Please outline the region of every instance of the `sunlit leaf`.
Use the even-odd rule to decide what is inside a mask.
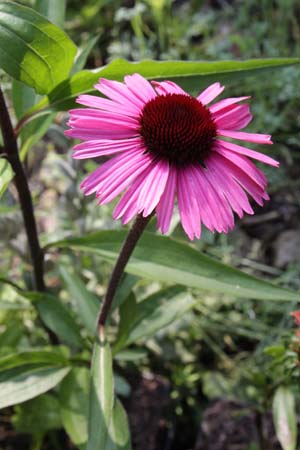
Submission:
[[[45,108],[54,111],[66,110],[74,106],[74,101],[79,94],[88,93],[95,93],[94,85],[100,77],[122,81],[125,75],[135,73],[139,73],[148,79],[161,80],[173,80],[179,84],[189,92],[196,92],[213,81],[227,81],[231,82],[236,79],[250,75],[259,75],[260,73],[273,72],[277,69],[300,63],[300,58],[274,58],[272,59],[258,59],[242,61],[218,61],[204,62],[200,61],[196,62],[188,61],[155,61],[149,60],[138,62],[130,62],[120,59],[115,60],[106,66],[92,71],[82,71],[77,73],[67,80],[62,83],[49,93],[48,97],[42,99],[40,103],[33,108],[33,111]]]
[[[37,93],[44,94],[49,93],[55,86],[68,77],[76,51],[76,47],[64,32],[35,11],[29,8],[13,2],[1,2],[0,7],[0,68],[16,79],[34,88]]]
[[[297,301],[299,297],[297,293],[279,287],[269,282],[261,280],[209,257],[188,245],[170,238],[145,232],[138,244],[126,268],[127,272],[143,277],[160,281],[174,283],[201,289],[228,294],[232,296],[266,300],[281,301],[286,300]],[[126,230],[111,230],[88,234],[83,237],[67,239],[53,243],[48,247],[70,248],[96,254],[109,261],[114,262],[118,255],[122,244],[127,234]]]

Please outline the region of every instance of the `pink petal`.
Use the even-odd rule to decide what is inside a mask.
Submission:
[[[252,119],[252,114],[251,116],[249,105],[240,105],[236,106],[234,104],[230,109],[222,110],[214,116],[214,121],[218,128],[225,129],[237,130],[241,129],[245,127],[249,124]]]
[[[136,149],[140,149],[142,153],[144,150],[144,146],[142,141],[140,137],[128,139],[118,140],[97,140],[87,141],[74,146],[73,158],[78,159],[92,158],[119,153],[129,150]]]
[[[218,135],[231,138],[240,140],[244,140],[250,142],[258,143],[263,144],[272,144],[271,137],[271,135],[249,133],[219,129],[218,130]]]
[[[152,83],[159,95],[174,94],[178,94],[189,95],[179,86],[175,83],[171,81],[164,81],[162,82],[152,81]]]
[[[111,100],[91,95],[80,95],[76,100],[77,103],[93,108],[97,108],[104,111],[122,114],[129,117],[133,117],[138,118],[139,116],[140,110],[135,110],[135,108],[131,108],[127,106],[124,106]]]
[[[141,212],[139,208],[138,201],[139,195],[145,179],[145,176],[150,172],[151,168],[148,167],[145,172],[139,175],[125,193],[118,203],[113,213],[113,218],[117,220],[122,217],[122,223],[125,224],[129,222],[135,215]]]
[[[233,151],[233,152],[247,156],[272,166],[277,167],[279,166],[279,162],[270,157],[259,152],[257,152],[251,149],[246,148],[230,142],[224,141],[218,139],[218,143],[220,143],[223,148]]]
[[[111,119],[105,118],[75,118],[71,116],[71,117],[67,124],[71,127],[78,129],[80,128],[90,130],[97,130],[102,128],[106,131],[110,130],[125,131],[131,131],[135,136],[138,132],[138,128],[137,124],[134,124],[120,120],[112,118]]]
[[[78,108],[69,111],[70,116],[76,118],[81,118],[102,119],[107,120],[120,121],[125,124],[132,124],[136,126],[140,123],[139,119],[136,117],[126,116],[122,114],[116,112],[106,111],[101,110],[92,108]]]
[[[204,105],[206,105],[216,98],[219,95],[223,92],[224,88],[225,87],[219,84],[221,83],[215,83],[206,88],[199,96],[198,94],[197,100],[199,101]]]
[[[223,156],[242,170],[250,177],[260,186],[263,188],[267,185],[267,181],[266,177],[263,172],[254,165],[253,162],[244,156],[223,148],[219,145],[215,145],[213,150]]]
[[[100,83],[95,85],[94,87],[109,98],[113,100],[118,103],[119,103],[127,108],[135,114],[140,114],[141,111],[144,105],[129,89],[125,84],[115,81],[108,80],[101,77]]]
[[[177,171],[177,177],[178,207],[183,228],[187,234],[190,239],[193,240],[195,236],[199,239],[201,234],[201,220],[197,200],[195,195],[195,191],[192,177],[190,173],[190,168],[180,170]]]
[[[217,230],[219,232],[228,232],[228,229],[234,227],[233,214],[228,210],[229,206],[226,200],[222,199],[216,191],[207,176],[206,170],[199,165],[192,168],[192,172],[197,188],[197,193],[198,203],[202,221],[207,227],[211,231]]]
[[[131,184],[133,180],[137,178],[146,168],[150,166],[151,162],[151,158],[147,155],[141,154],[139,158],[132,159],[117,169],[103,180],[103,181],[99,183],[96,196],[100,199],[98,204],[107,204],[122,192],[126,188]]]
[[[207,174],[214,186],[219,186],[219,188],[223,194],[227,199],[232,209],[237,213],[240,218],[243,217],[243,210],[249,214],[254,214],[253,210],[245,193],[241,187],[225,172],[218,154],[214,154],[206,159],[206,165],[208,169]]]
[[[138,201],[139,208],[143,213],[144,217],[148,216],[154,210],[158,203],[165,188],[168,177],[169,170],[169,166],[168,162],[162,160],[157,162],[153,162],[151,170],[145,178],[145,180],[141,189]]]
[[[133,130],[129,129],[121,129],[118,127],[110,125],[110,128],[104,130],[102,129],[94,129],[78,128],[74,128],[64,131],[65,135],[70,137],[79,139],[84,140],[90,140],[113,139],[120,139],[131,138],[136,137],[138,133]]]
[[[144,104],[153,99],[156,97],[156,93],[149,82],[143,77],[139,74],[136,73],[136,74],[125,76],[124,80],[126,84],[132,93]]]
[[[87,176],[81,184],[80,188],[84,191],[85,195],[89,195],[97,191],[99,184],[118,169],[123,167],[127,163],[131,161],[132,163],[136,158],[140,160],[142,153],[139,149],[135,149],[121,154],[107,161],[99,167],[93,172]]]
[[[168,179],[164,191],[156,208],[157,216],[157,228],[160,229],[163,234],[167,233],[169,229],[170,224],[174,208],[174,202],[176,189],[177,179],[177,172],[174,167],[170,166]]]
[[[253,198],[258,204],[262,206],[264,197],[265,189],[259,185],[250,177],[249,177],[247,173],[242,170],[230,161],[220,155],[222,165],[227,174],[234,178]]]
[[[228,107],[241,101],[247,100],[248,99],[252,97],[248,96],[244,96],[246,97],[241,97],[229,98],[221,100],[218,102],[212,105],[207,109],[209,109],[211,113],[216,113],[221,110]]]

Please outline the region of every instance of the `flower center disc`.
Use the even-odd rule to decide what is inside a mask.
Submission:
[[[166,159],[171,164],[181,167],[198,162],[203,164],[205,158],[211,149],[216,133],[216,126],[209,111],[201,102],[190,96],[182,94],[168,94],[163,96],[159,96],[148,102],[143,108],[140,119],[141,126],[140,131],[148,152],[152,154],[155,159]]]

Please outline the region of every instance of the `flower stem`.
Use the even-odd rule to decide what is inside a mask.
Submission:
[[[10,164],[15,174],[14,180],[18,194],[24,222],[33,266],[34,276],[34,282],[35,286],[38,291],[45,291],[44,274],[44,254],[39,243],[36,223],[34,213],[32,200],[25,172],[19,156],[17,141],[2,91],[0,87],[0,126],[2,133],[4,145],[2,151],[2,156],[5,157]]]
[[[103,335],[105,325],[113,300],[116,290],[127,263],[138,241],[150,220],[152,216],[152,214],[144,218],[140,213],[137,217],[124,242],[112,273],[104,300],[100,313],[98,321],[98,329],[99,335]]]

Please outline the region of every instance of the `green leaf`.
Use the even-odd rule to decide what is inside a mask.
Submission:
[[[100,35],[98,35],[91,38],[86,42],[85,42],[83,46],[79,48],[77,54],[75,58],[74,64],[72,69],[71,74],[74,74],[78,72],[83,69],[90,53],[96,44],[99,39]]]
[[[196,301],[184,289],[175,286],[157,292],[138,303],[134,302],[132,298],[129,297],[125,304],[120,308],[120,321],[118,338],[114,347],[114,353],[116,353],[122,348],[141,339],[152,336],[158,331],[169,325],[182,317],[184,313],[195,305]]]
[[[6,190],[9,184],[13,178],[14,177],[14,173],[10,165],[5,159],[0,157],[0,198]]]
[[[131,443],[127,415],[120,401],[116,397],[115,401],[114,406],[112,413],[110,428],[109,439],[105,448],[105,450],[131,450]]]
[[[228,294],[233,296],[267,300],[282,300],[298,301],[299,297],[297,293],[276,286],[266,281],[261,280],[232,267],[226,265],[205,255],[188,245],[167,237],[160,236],[145,232],[139,242],[125,270],[130,273],[150,279],[184,285],[190,287]],[[118,255],[122,244],[127,234],[125,230],[113,231],[102,231],[76,238],[71,238],[53,243],[47,247],[69,248],[96,254],[109,261],[114,262]]]
[[[36,0],[35,9],[41,14],[47,18],[51,22],[59,27],[63,28],[65,19],[66,5],[66,0]]]
[[[138,277],[135,276],[130,274],[125,273],[122,277],[115,294],[112,306],[112,309],[114,309],[121,306],[131,293],[132,289],[138,280]]]
[[[135,342],[140,339],[152,336],[158,331],[169,325],[179,319],[182,318],[184,313],[195,305],[196,300],[191,297],[189,293],[180,289],[170,288],[159,292],[158,292],[145,299],[141,302],[137,304],[137,310],[136,317],[127,339],[127,345]]]
[[[50,367],[48,366],[68,365],[68,360],[66,356],[65,348],[57,346],[55,350],[41,350],[23,351],[15,354],[11,354],[4,356],[0,358],[0,373],[15,368],[29,366],[29,367],[38,366],[38,367],[45,366]]]
[[[92,363],[92,377],[90,397],[89,424],[88,439],[87,450],[99,450],[105,449],[108,442],[109,430],[114,402],[114,387],[112,367],[112,360],[110,348],[106,339],[102,336],[101,340],[96,340],[94,348],[94,351]]]
[[[0,3],[0,68],[16,79],[34,88],[37,93],[44,94],[48,93],[63,80],[66,79],[71,69],[76,51],[76,47],[64,32],[32,9],[10,1]]]
[[[14,370],[0,374],[0,408],[2,408],[21,403],[48,391],[56,386],[69,372],[70,368],[66,367],[62,368],[56,368],[52,367],[48,368],[43,367],[41,368],[27,369],[26,371]]]
[[[62,425],[59,409],[59,402],[53,395],[46,394],[33,399],[21,405],[15,406],[15,413],[12,418],[12,423],[16,431],[20,433],[29,433],[34,435],[38,433],[43,433],[50,430],[60,429]]]
[[[62,421],[65,429],[72,441],[76,446],[80,446],[86,444],[88,436],[88,412],[89,400],[90,374],[88,368],[74,368],[64,379],[60,386],[59,396]]]
[[[69,272],[64,266],[60,266],[60,273],[70,295],[78,314],[78,318],[87,329],[91,335],[95,335],[97,320],[99,309],[100,304],[98,298],[88,291],[85,285],[79,277],[74,273]]]
[[[276,434],[279,441],[284,450],[296,450],[297,440],[297,421],[295,409],[295,399],[293,394],[290,388],[281,386],[276,390],[275,395],[273,401],[273,418],[275,426]]]
[[[21,291],[20,294],[24,297],[34,302],[42,320],[50,330],[54,332],[59,337],[61,341],[76,347],[82,347],[83,343],[79,327],[70,313],[69,309],[56,297],[47,293],[32,292],[26,291],[28,292]]]
[[[0,408],[2,408],[24,402],[50,390],[54,387],[66,376],[70,369],[68,360],[66,354],[66,349],[58,347],[54,350],[45,350],[25,351],[5,356],[0,358]]]
[[[300,58],[276,58],[272,59],[257,59],[242,61],[214,61],[210,62],[172,61],[156,61],[148,60],[140,62],[130,62],[120,59],[115,60],[106,66],[93,71],[81,71],[59,85],[45,98],[31,110],[34,111],[45,108],[54,111],[66,110],[70,108],[74,107],[74,101],[79,94],[96,92],[93,87],[100,77],[109,79],[122,81],[125,75],[135,73],[139,73],[148,79],[159,80],[164,80],[166,79],[175,81],[190,92],[197,91],[212,82],[219,81],[232,81],[250,75],[255,75],[268,72],[273,73],[275,69],[281,68],[300,63]]]
[[[45,363],[38,365],[36,364],[32,366],[28,365],[20,366],[0,373],[0,408],[2,408],[24,402],[50,390],[58,384],[67,374],[69,373],[70,367],[52,366],[49,362],[48,367]]]

